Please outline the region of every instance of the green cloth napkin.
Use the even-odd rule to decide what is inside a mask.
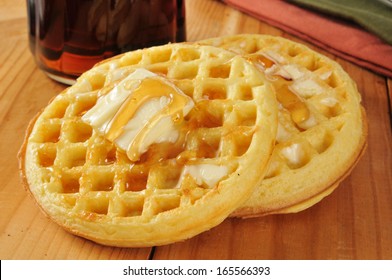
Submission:
[[[354,22],[371,32],[375,34],[390,44],[392,44],[392,7],[383,4],[382,1],[376,0],[287,0],[289,2],[308,8],[343,18]]]

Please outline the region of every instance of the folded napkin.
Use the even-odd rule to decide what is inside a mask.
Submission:
[[[336,17],[337,14],[354,20],[355,15],[350,17],[350,10],[343,15],[342,6],[336,5],[324,5],[329,1],[294,0],[291,2],[309,2],[300,4],[321,10],[329,14],[319,13],[305,9],[295,4],[284,1],[272,0],[223,0],[228,4],[240,10],[296,36],[312,43],[336,55],[363,67],[385,76],[392,78],[392,46],[378,36],[364,29],[364,28]],[[348,2],[357,3],[364,2],[364,0],[340,1],[332,1],[338,3]],[[392,9],[385,5],[384,9],[388,10],[386,14],[391,13]],[[371,24],[375,26],[379,24],[375,21]],[[322,6],[316,7],[314,3],[317,3]],[[387,30],[387,37],[392,35]],[[335,11],[331,14],[331,6]],[[367,27],[370,31],[372,27]],[[391,27],[387,25],[386,29]]]
[[[391,45],[392,43],[392,9],[384,4],[379,0],[288,0],[288,1],[314,10],[323,12],[329,15],[334,15],[354,22],[361,26],[365,29],[375,34]],[[391,5],[392,1],[390,1]]]

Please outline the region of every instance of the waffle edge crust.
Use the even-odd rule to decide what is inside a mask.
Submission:
[[[244,202],[263,178],[273,149],[277,126],[277,104],[273,88],[265,79],[264,75],[244,59],[228,51],[213,47],[188,44],[170,44],[126,53],[100,63],[82,75],[75,84],[58,95],[31,122],[18,156],[20,169],[25,186],[47,216],[71,233],[101,244],[123,247],[142,247],[168,244],[190,238],[219,224]],[[187,134],[181,148],[172,153],[167,149],[148,150],[145,157],[137,162],[131,162],[122,151],[81,120],[82,115],[95,104],[100,93],[113,86],[136,68],[140,67],[167,77],[196,103],[195,108],[184,120],[192,129]],[[201,164],[211,164],[228,167],[228,174],[212,187],[198,183],[190,177],[180,180],[183,161]]]
[[[220,47],[249,58],[259,55],[265,56],[272,60],[274,65],[267,69],[261,69],[275,88],[279,105],[277,140],[268,170],[264,179],[255,190],[249,199],[231,215],[235,217],[254,217],[272,214],[298,212],[312,206],[334,191],[342,180],[348,176],[365,151],[367,144],[367,122],[365,110],[361,104],[361,97],[354,82],[338,63],[302,44],[277,36],[254,34],[240,34],[203,40],[197,43]],[[300,101],[293,105],[286,101],[284,88],[277,81],[282,80],[280,75],[285,76],[285,84],[297,90]],[[296,112],[304,110],[312,117],[313,123],[302,125],[294,122]],[[304,85],[302,90],[299,85]]]

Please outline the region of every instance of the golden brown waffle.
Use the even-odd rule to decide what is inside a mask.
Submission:
[[[361,97],[354,83],[339,64],[301,44],[283,38],[265,35],[244,34],[204,40],[199,43],[222,47],[242,55],[266,74],[267,78],[275,86],[279,107],[279,120],[276,146],[265,178],[245,204],[234,212],[233,216],[247,217],[279,213],[298,212],[313,205],[332,192],[348,174],[360,157],[365,148],[367,131],[365,113],[361,105]]]
[[[26,185],[40,206],[49,217],[70,232],[102,244],[131,247],[161,245],[189,238],[218,224],[247,199],[263,176],[274,145],[277,123],[277,104],[273,89],[258,70],[244,59],[229,52],[214,47],[183,44],[172,44],[127,53],[101,63],[81,76],[76,84],[60,94],[32,121],[23,146],[19,154],[20,166]],[[80,118],[95,105],[99,96],[104,94],[135,69],[141,67],[165,76],[195,102],[195,107],[185,118],[184,141],[177,145],[166,143],[154,145],[136,162],[131,162],[125,154]],[[211,186],[188,175],[181,175],[185,167],[199,165],[225,167],[228,174]]]

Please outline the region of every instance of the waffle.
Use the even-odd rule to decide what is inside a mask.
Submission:
[[[267,173],[264,179],[244,205],[235,211],[231,216],[244,217],[259,216],[276,213],[288,213],[301,211],[313,205],[331,193],[348,174],[365,150],[367,130],[365,112],[361,104],[361,97],[354,83],[345,71],[335,62],[301,44],[283,38],[266,35],[244,34],[204,40],[199,43],[225,48],[245,57],[264,73],[275,88],[279,105],[277,141]]]
[[[141,247],[167,244],[189,238],[219,224],[248,198],[263,177],[273,149],[277,126],[277,104],[273,88],[252,64],[231,52],[209,46],[200,46],[189,44],[170,44],[126,53],[100,63],[82,75],[75,84],[55,97],[31,123],[19,155],[20,168],[26,186],[44,212],[53,220],[71,233],[105,245],[128,247]],[[145,69],[169,80],[195,102],[194,108],[183,119],[180,142],[152,144],[137,160],[130,160],[125,151],[119,148],[81,118],[97,104],[100,98],[115,88],[129,75],[140,68]],[[204,177],[197,177],[202,173],[207,173]]]

